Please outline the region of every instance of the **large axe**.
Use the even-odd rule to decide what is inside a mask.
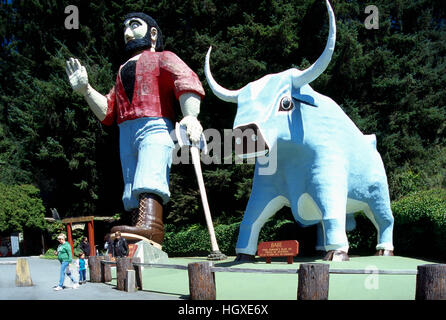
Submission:
[[[207,197],[202,173],[201,166],[200,153],[200,149],[207,153],[207,147],[206,140],[203,133],[201,134],[201,138],[199,143],[195,144],[190,141],[186,132],[186,127],[177,123],[175,129],[178,141],[179,147],[189,146],[195,171],[197,178],[202,202],[206,220],[208,231],[210,236],[212,252],[208,256],[208,260],[223,260],[227,258],[224,254],[220,252],[217,242],[214,229]]]

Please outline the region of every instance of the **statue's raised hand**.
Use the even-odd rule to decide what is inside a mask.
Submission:
[[[81,65],[78,59],[70,58],[70,60],[66,61],[66,72],[69,78],[70,83],[74,91],[75,91],[83,95],[86,93],[88,86],[88,75],[85,67]]]

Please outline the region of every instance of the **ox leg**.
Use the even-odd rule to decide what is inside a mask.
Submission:
[[[317,224],[317,228],[316,249],[318,251],[325,251],[325,242],[324,244],[325,239],[325,235],[324,228],[322,222]],[[347,214],[346,219],[346,231],[348,232],[354,230],[356,227],[356,222],[354,217],[353,214]]]
[[[319,251],[325,251],[325,235],[324,228],[322,222],[321,222],[317,224],[316,233],[317,233],[316,242],[316,250]]]
[[[393,234],[394,218],[391,210],[390,203],[388,196],[376,198],[375,197],[374,201],[369,202],[369,205],[364,211],[366,215],[372,222],[375,226],[377,230],[377,247],[376,245],[377,255],[393,255],[394,246],[393,245]],[[384,195],[388,194],[387,190]]]
[[[329,188],[323,187],[319,189],[317,194],[323,195],[316,200],[317,204],[320,209],[322,218],[321,223],[322,229],[323,241],[318,240],[318,248],[323,247],[327,252],[327,253],[323,260],[344,261],[349,260],[348,255],[348,250],[349,246],[346,231],[346,214],[347,194],[346,189],[339,182],[335,187]]]
[[[324,230],[324,247],[327,252],[326,257],[325,255],[324,260],[335,261],[349,261],[348,252],[348,247],[349,249],[348,241],[345,229],[345,218],[346,216],[344,212],[340,218],[324,218],[322,221],[322,226]]]
[[[271,217],[284,206],[287,205],[287,199],[282,196],[278,196],[273,198],[264,194],[263,195],[255,196],[252,194],[250,198],[242,221],[240,227],[238,239],[236,246],[236,250],[237,256],[236,261],[253,261],[257,250],[258,237],[261,229],[267,220]]]

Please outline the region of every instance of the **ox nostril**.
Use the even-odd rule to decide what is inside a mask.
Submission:
[[[252,134],[251,139],[253,140],[251,141],[255,141],[254,142],[258,140],[258,138],[256,134]]]
[[[238,136],[235,140],[236,144],[240,145],[242,143],[242,139],[239,137]]]

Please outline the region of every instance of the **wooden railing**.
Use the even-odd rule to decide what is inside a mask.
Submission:
[[[210,261],[190,263],[186,266],[182,265],[141,263],[139,258],[118,258],[114,261],[110,261],[109,257],[89,257],[90,273],[91,282],[111,282],[111,265],[116,265],[117,281],[117,286],[119,290],[131,291],[143,289],[142,278],[142,267],[178,269],[188,271],[190,300],[216,300],[216,293],[215,272],[232,272],[274,274],[296,274],[298,283],[297,300],[328,300],[330,274],[368,274],[391,275],[416,275],[416,300],[446,300],[446,264],[431,264],[419,265],[416,270],[389,270],[367,269],[331,269],[329,264],[321,263],[307,263],[300,264],[299,269],[265,269],[217,267]]]

